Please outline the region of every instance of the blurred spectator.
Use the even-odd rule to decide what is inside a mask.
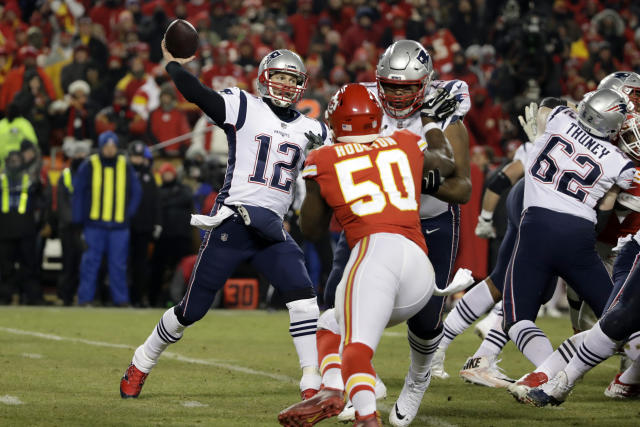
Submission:
[[[146,122],[136,113],[130,108],[128,100],[124,91],[116,89],[112,105],[104,108],[97,113],[95,121],[95,129],[98,134],[108,131],[114,131],[118,137],[119,143],[122,148],[126,148],[130,139],[142,136],[146,128]]]
[[[107,66],[107,60],[109,56],[109,51],[105,41],[101,39],[99,32],[95,31],[90,17],[86,16],[81,16],[77,22],[77,32],[72,39],[75,46],[82,45],[86,46],[88,50],[88,54],[89,58],[103,68]]]
[[[290,24],[292,32],[292,38],[294,41],[295,51],[299,54],[303,56],[307,55],[312,35],[314,30],[317,25],[317,16],[312,14],[312,0],[297,0],[297,6],[296,13],[288,17],[288,23]]]
[[[367,6],[360,6],[357,11],[355,21],[343,34],[340,49],[344,56],[350,61],[356,49],[362,46],[365,41],[371,43],[378,48],[381,37],[381,32],[379,26],[372,24],[375,16],[373,9]]]
[[[467,83],[471,92],[479,83],[479,76],[470,69],[464,52],[462,51],[457,51],[453,56],[453,64],[450,68],[450,72],[441,72],[440,78],[444,80],[461,80]]]
[[[476,9],[476,3],[470,0],[457,0],[450,21],[451,23],[450,28],[453,35],[463,49],[475,43],[483,43],[481,24]]]
[[[504,154],[501,146],[502,138],[500,127],[500,122],[504,119],[504,115],[499,104],[494,104],[485,88],[479,86],[471,91],[472,105],[470,110],[465,117],[465,122],[468,127],[468,131],[472,134],[477,144],[491,147],[495,155],[500,157]]]
[[[35,48],[28,46],[23,46],[18,52],[18,59],[21,65],[12,69],[7,75],[0,91],[0,111],[4,111],[17,93],[22,89],[25,76],[28,76],[28,72],[36,72],[41,78],[44,89],[51,100],[56,99],[56,95],[53,83],[43,68],[36,65],[36,58],[38,53]]]
[[[0,170],[2,169],[5,159],[10,151],[20,151],[20,145],[24,139],[37,144],[37,137],[34,129],[30,122],[23,116],[22,106],[18,102],[14,101],[8,105],[6,116],[0,122]]]
[[[68,95],[66,98],[69,107],[66,112],[65,129],[65,138],[71,138],[78,141],[92,140],[96,140],[95,121],[96,107],[95,103],[89,101],[90,87],[88,83],[82,80],[78,80],[71,83],[68,90]]]
[[[160,106],[151,112],[148,123],[148,133],[153,145],[190,133],[190,129],[185,114],[177,108],[177,98],[175,89],[172,83],[168,82],[162,86],[160,97]],[[161,151],[164,155],[174,157],[183,156],[189,145],[189,139],[161,148]]]
[[[128,164],[124,155],[118,153],[118,137],[114,132],[108,131],[101,134],[98,139],[100,153],[92,155],[81,164],[72,183],[74,190],[72,200],[72,223],[83,225],[83,233],[87,248],[82,257],[80,268],[80,282],[78,292],[78,305],[86,305],[92,302],[95,295],[98,272],[102,261],[103,255],[107,255],[109,286],[113,302],[117,306],[125,306],[129,304],[126,271],[129,242],[129,222],[138,207],[141,196],[141,188],[133,168]]]
[[[39,274],[38,255],[36,247],[37,232],[40,228],[44,208],[46,203],[42,186],[39,181],[32,181],[25,170],[21,154],[16,151],[10,151],[6,159],[6,169],[0,176],[0,254],[0,303],[5,304],[11,302],[12,295],[16,291],[20,293],[20,302],[27,304],[43,304],[42,292],[39,280]],[[14,268],[17,263],[19,268]]]
[[[187,156],[192,149],[205,152],[207,157],[220,157],[225,159],[225,163],[228,155],[228,145],[226,135],[223,129],[211,123],[206,115],[202,115],[196,123],[193,129],[193,133],[192,142],[187,151]]]
[[[440,27],[434,16],[430,15],[425,18],[424,23],[424,36],[419,40],[422,44],[430,53],[432,57],[434,69],[442,73],[448,73],[452,71],[453,65],[453,55],[460,50],[460,46],[455,38],[449,29]]]
[[[89,50],[87,46],[81,44],[74,47],[73,61],[64,67],[62,69],[60,77],[61,86],[63,93],[67,93],[69,89],[69,85],[73,82],[79,80],[84,80],[86,75],[86,71],[89,60]]]
[[[20,104],[23,110],[24,116],[33,126],[37,137],[37,143],[40,149],[45,155],[49,154],[50,137],[52,128],[51,117],[48,111],[51,99],[44,88],[42,80],[39,74],[34,70],[26,70],[24,77],[23,89],[15,95],[16,102]]]
[[[34,182],[38,182],[47,183],[47,179],[41,177],[44,175],[42,169],[42,159],[40,151],[36,145],[30,141],[26,140],[23,140],[20,146],[20,152],[23,162],[23,171],[28,174],[31,181]]]
[[[245,72],[240,66],[231,62],[229,50],[223,47],[213,48],[213,65],[202,70],[201,79],[204,84],[215,90],[222,90],[229,87],[239,87],[243,89],[250,89],[245,79]]]
[[[90,96],[91,103],[97,106],[102,107],[110,105],[113,101],[116,83],[125,75],[126,71],[122,64],[122,59],[115,57],[110,57],[106,69],[102,69],[98,63],[90,62],[87,66],[86,80],[91,89]]]
[[[148,306],[147,282],[149,271],[149,246],[152,241],[154,232],[158,235],[161,229],[160,222],[161,211],[159,204],[158,190],[155,179],[152,173],[152,158],[148,149],[142,141],[137,140],[132,142],[129,147],[129,160],[134,169],[142,190],[141,201],[136,213],[132,216],[129,251],[130,280],[129,285],[129,292],[131,304],[136,307],[141,306]]]
[[[91,152],[91,141],[67,140],[63,146],[64,153],[70,160],[70,165],[63,170],[57,185],[57,227],[62,247],[62,273],[58,279],[57,294],[65,306],[71,306],[79,284],[79,271],[83,250],[83,243],[81,237],[82,229],[81,225],[72,223],[72,197],[74,189],[72,183],[80,165]]]
[[[165,280],[164,276],[168,269],[172,273],[182,258],[192,253],[192,230],[190,224],[190,215],[193,209],[192,194],[190,188],[180,182],[177,177],[177,171],[171,163],[164,163],[158,170],[162,178],[162,185],[159,190],[161,221],[161,231],[156,242],[152,258],[152,269],[149,286],[149,297],[151,306],[164,306],[168,300],[164,287]]]
[[[342,0],[329,0],[327,6],[323,11],[319,18],[327,18],[330,20],[331,26],[334,30],[343,35],[351,25],[353,19],[356,15],[356,11],[351,5],[347,4]]]

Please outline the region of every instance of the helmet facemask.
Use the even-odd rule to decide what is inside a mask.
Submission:
[[[307,74],[299,71],[279,68],[267,68],[258,78],[260,83],[266,87],[267,91],[266,97],[271,99],[274,105],[281,107],[287,107],[298,102],[301,98],[306,89],[308,80]],[[274,81],[272,78],[278,73],[289,75],[295,77],[297,85],[293,86],[280,82]]]
[[[420,108],[424,100],[426,89],[428,87],[429,77],[422,80],[398,80],[385,78],[377,76],[377,81],[378,93],[384,109],[387,114],[396,119],[402,119],[410,116]],[[393,94],[391,90],[385,90],[385,85],[404,86],[408,87],[412,85],[417,85],[418,89],[414,92],[399,95]]]
[[[638,120],[640,120],[640,116],[633,114],[625,121],[619,134],[618,147],[624,152],[637,161],[640,161],[640,132]]]

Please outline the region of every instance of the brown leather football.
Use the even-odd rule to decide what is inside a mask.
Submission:
[[[199,39],[197,31],[188,21],[180,19],[175,19],[168,27],[164,36],[167,50],[176,58],[188,58],[195,54],[199,43]]]

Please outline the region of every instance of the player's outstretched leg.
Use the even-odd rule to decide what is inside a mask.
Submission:
[[[139,346],[134,353],[133,359],[121,380],[120,387],[120,393],[122,398],[137,398],[151,369],[156,365],[161,354],[169,345],[178,341],[182,336],[186,326],[180,323],[175,312],[176,306],[166,311],[156,326],[143,345]]]
[[[638,358],[622,373],[618,373],[604,392],[605,396],[616,399],[627,399],[640,397],[640,358]]]

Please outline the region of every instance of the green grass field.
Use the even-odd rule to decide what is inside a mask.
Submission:
[[[277,426],[277,412],[298,399],[299,370],[294,348],[288,333],[288,314],[284,312],[266,312],[212,311],[201,321],[187,330],[183,339],[169,348],[147,380],[140,398],[124,400],[119,397],[118,384],[135,348],[143,341],[161,316],[161,310],[0,307],[0,426],[186,425],[219,426]],[[469,331],[451,345],[445,364],[451,378],[447,380],[434,379],[413,425],[472,426],[581,425],[640,425],[640,405],[636,402],[610,401],[602,392],[617,370],[618,358],[610,359],[590,373],[562,407],[540,409],[521,406],[505,391],[464,384],[457,376],[457,371],[479,343],[479,339]],[[388,418],[388,411],[400,391],[409,361],[405,330],[404,325],[386,331],[374,360],[376,368],[388,387],[389,396],[381,403],[384,423]],[[516,378],[532,368],[510,342],[505,352],[502,364],[508,374]],[[569,319],[542,319],[538,325],[548,333],[555,346],[570,333]],[[319,425],[343,425],[336,421],[328,420]]]

